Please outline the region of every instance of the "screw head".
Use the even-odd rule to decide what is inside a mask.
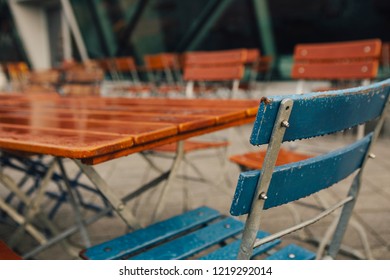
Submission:
[[[288,128],[290,126],[289,122],[285,120],[286,121],[282,121],[281,126],[284,127]]]
[[[371,152],[368,156],[370,157],[368,158],[375,159],[376,157],[376,155],[372,153]]]
[[[369,53],[371,51],[371,47],[369,46],[365,46],[364,48],[364,52],[367,53]]]
[[[259,199],[264,200],[266,200],[268,198],[266,194],[263,192],[259,194]]]
[[[295,254],[291,253],[287,256],[291,259],[294,259],[296,257]]]

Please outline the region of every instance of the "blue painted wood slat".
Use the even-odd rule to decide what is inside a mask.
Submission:
[[[237,259],[237,257],[241,241],[242,240],[237,240],[233,242],[212,252],[212,253],[206,255],[200,258],[200,260],[233,260]],[[268,251],[269,250],[282,242],[278,239],[273,241],[272,241],[262,245],[254,249],[252,256],[256,256]],[[260,239],[270,235],[269,234],[269,233],[263,231],[259,231],[256,237]]]
[[[299,139],[308,138],[332,133],[349,128],[376,118],[381,114],[390,91],[390,78],[388,80],[365,87],[361,87],[360,92],[355,89],[349,89],[300,95],[287,95],[274,97],[272,100],[261,102],[251,135],[250,142],[254,145],[260,145],[269,143],[272,131],[281,100],[288,98],[292,99],[294,103],[289,121],[290,125],[286,130],[283,141],[291,141]]]
[[[125,255],[127,255],[146,247],[150,246],[167,238],[174,236],[190,229],[201,225],[220,217],[220,213],[216,210],[206,207],[201,207],[196,209],[152,225],[146,228],[135,231],[87,249],[81,253],[81,256],[86,259],[97,260],[118,259]]]
[[[316,255],[315,253],[308,250],[297,245],[294,244],[290,244],[273,254],[266,258],[266,260],[311,260],[315,259]]]
[[[344,148],[323,155],[298,162],[276,167],[273,174],[267,194],[267,199],[263,208],[266,209],[284,204],[307,196],[332,185],[347,177],[356,170],[360,168],[372,137],[372,132],[362,139]],[[230,213],[235,216],[247,214],[250,208],[260,174],[260,170],[241,172],[232,203]]]
[[[224,240],[237,234],[243,230],[244,224],[240,221],[239,221],[230,217],[225,219],[191,233],[168,242],[131,258],[133,260],[172,260],[183,259],[197,253],[202,250],[219,243]]]

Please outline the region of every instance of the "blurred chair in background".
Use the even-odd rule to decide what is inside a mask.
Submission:
[[[180,55],[175,53],[158,53],[160,54],[148,55],[144,56],[145,67],[145,71],[147,72],[149,82],[154,86],[155,93],[168,95],[172,93],[176,95],[182,96],[181,93],[184,89],[180,61]]]
[[[190,52],[184,54],[184,76],[183,78],[186,84],[185,94],[189,98],[199,97],[226,98],[235,98],[239,89],[240,80],[241,80],[244,74],[244,64],[247,59],[247,49],[236,49],[238,50],[214,51]],[[231,84],[227,86],[226,84]]]

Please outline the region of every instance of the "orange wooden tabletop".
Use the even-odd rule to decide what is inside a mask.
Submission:
[[[257,111],[259,101],[255,100],[170,99],[154,98],[143,99],[90,97],[63,97],[52,94],[37,94],[33,95],[11,94],[0,94],[0,148],[12,150],[53,155],[55,156],[82,159],[83,163],[94,164],[172,142],[230,127],[247,123],[253,122]]]

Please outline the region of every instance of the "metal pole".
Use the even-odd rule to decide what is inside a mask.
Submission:
[[[163,187],[162,192],[156,205],[156,207],[152,217],[153,222],[154,221],[158,218],[161,213],[163,209],[166,198],[167,193],[168,193],[175,178],[177,174],[177,172],[182,161],[184,156],[184,141],[179,141],[178,140],[177,145],[176,157],[172,165],[169,176]]]
[[[63,60],[68,61],[72,59],[73,58],[72,54],[71,37],[69,26],[67,23],[66,17],[63,11],[62,13],[61,18],[61,29],[63,40]]]
[[[79,52],[82,60],[84,62],[88,61],[89,59],[87,52],[87,50],[77,23],[77,21],[73,12],[73,10],[69,0],[61,0],[61,4],[68,24],[71,30],[73,35]]]
[[[261,174],[258,183],[251,207],[245,226],[239,252],[237,258],[247,260],[252,256],[253,248],[260,225],[261,216],[267,195],[268,188],[270,183],[277,158],[283,139],[286,128],[289,126],[288,121],[293,105],[293,101],[290,99],[284,99],[281,103],[279,109],[274,125],[273,130],[265,158]]]
[[[267,0],[253,0],[253,4],[255,12],[257,23],[258,29],[260,34],[260,38],[263,48],[263,52],[265,55],[269,55],[275,58],[276,56],[276,50],[274,37],[273,35],[272,20],[271,18]],[[274,62],[276,59],[271,60]]]
[[[70,183],[69,178],[65,169],[62,159],[58,158],[57,157],[57,162],[60,168],[63,179],[66,187],[69,194],[70,202],[72,206],[75,213],[75,219],[80,229],[81,236],[86,247],[90,247],[92,245],[91,244],[86,226],[82,217],[82,215],[80,209],[81,207],[80,202],[77,198],[77,197],[74,193],[72,187]]]
[[[137,229],[141,227],[138,220],[134,216],[130,210],[126,207],[126,203],[124,202],[113,193],[111,189],[105,181],[96,171],[92,166],[85,165],[79,160],[73,160],[76,164],[89,179],[104,196],[110,203],[115,211],[122,219],[128,226],[134,229]]]

